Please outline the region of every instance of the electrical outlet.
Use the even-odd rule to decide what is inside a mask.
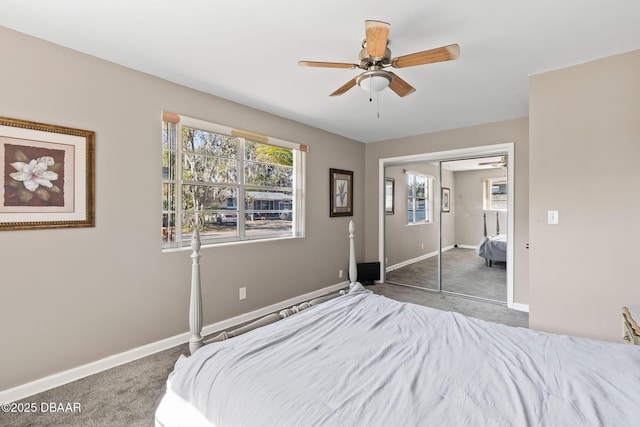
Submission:
[[[424,249],[424,243],[421,243],[421,249]]]
[[[343,278],[344,274],[344,270],[340,269],[342,270],[339,270],[339,275],[338,273],[339,278]]]
[[[239,288],[239,299],[242,300],[246,299],[246,287],[241,287],[243,288]]]

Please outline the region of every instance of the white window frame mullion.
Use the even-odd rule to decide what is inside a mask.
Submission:
[[[426,177],[425,190],[426,194],[425,195],[425,221],[431,223],[436,219],[432,217],[432,195],[433,179],[429,177]]]
[[[293,231],[294,237],[303,237],[304,225],[304,219],[302,206],[304,206],[305,185],[304,176],[301,171],[306,170],[304,166],[306,159],[305,152],[294,149],[293,152],[294,171],[293,184],[293,189],[292,194],[294,198],[294,202],[292,206],[292,211]]]
[[[410,174],[406,174],[405,197],[405,204],[408,200],[412,201],[410,205],[411,209],[407,208],[409,210],[413,210],[413,198],[409,199],[409,194],[412,194],[411,187],[412,185],[411,180],[411,176]],[[407,224],[411,224],[412,220],[409,219],[409,216],[407,211],[406,216],[406,218]],[[409,206],[408,202],[406,206]]]
[[[411,221],[410,222],[407,214],[407,224],[416,224],[416,196],[415,179],[415,175],[407,171],[407,178],[408,184],[407,189],[408,191],[410,187],[411,209],[413,213]],[[409,195],[406,196],[409,197]]]
[[[182,178],[182,164],[183,160],[182,158],[183,154],[182,127],[181,123],[177,123],[175,127],[176,131],[176,173],[174,187],[175,185],[175,200],[176,206],[175,210],[176,214],[175,225],[175,243],[181,247],[182,243],[183,216],[182,207],[182,187],[183,183]]]
[[[167,229],[171,229],[171,216],[172,212],[177,218],[177,183],[178,181],[175,175],[177,173],[177,169],[175,169],[175,159],[172,164],[171,159],[173,155],[174,160],[178,154],[178,148],[179,144],[177,138],[177,124],[168,127],[172,130],[167,132],[167,140],[168,138],[167,148],[163,148],[163,157],[166,150],[167,156],[167,178],[163,180],[163,184],[167,184],[168,192],[166,196],[168,204],[166,211],[167,219]],[[163,249],[169,249],[177,247],[176,233],[177,227],[175,220],[174,219],[173,228],[175,229],[173,234],[174,240],[163,241],[162,246]],[[173,178],[171,178],[171,171],[175,172]],[[163,207],[163,215],[165,214],[165,210]],[[174,146],[170,145],[173,140]],[[173,211],[171,208],[173,205]]]
[[[238,214],[236,225],[237,225],[238,238],[241,240],[247,240],[245,229],[245,166],[244,168],[246,152],[245,154],[245,138],[237,137],[238,144],[236,156],[237,156],[238,178],[237,186],[238,190],[237,202]]]

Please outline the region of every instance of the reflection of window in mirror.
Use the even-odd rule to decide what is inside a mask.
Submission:
[[[433,198],[431,197],[433,190],[433,184],[435,177],[409,171],[405,171],[407,179],[406,196],[407,194],[407,225],[434,222],[433,213]]]
[[[483,194],[483,210],[507,210],[507,182],[505,178],[501,177],[499,178],[489,178],[484,180],[483,185],[484,189]]]
[[[392,178],[386,178],[385,187],[385,213],[388,215],[394,215],[394,192],[395,180]]]

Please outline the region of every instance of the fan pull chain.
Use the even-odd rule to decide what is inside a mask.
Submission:
[[[376,94],[376,112],[378,120],[380,118],[379,107],[379,91],[377,91]],[[372,77],[370,74],[369,79],[370,79],[369,86],[369,102],[372,102]]]

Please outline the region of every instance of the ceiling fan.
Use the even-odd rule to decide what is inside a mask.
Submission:
[[[501,156],[498,160],[494,161],[482,162],[478,163],[479,166],[489,166],[498,168],[499,167],[503,167],[507,166],[507,157],[505,156]]]
[[[378,92],[388,87],[401,97],[407,96],[415,91],[413,87],[394,73],[384,69],[390,66],[394,68],[401,68],[458,59],[460,50],[459,46],[454,44],[411,54],[398,57],[391,59],[391,52],[388,47],[389,23],[368,19],[365,23],[365,31],[366,37],[362,44],[362,49],[359,54],[359,63],[339,63],[333,62],[299,61],[297,65],[315,67],[361,69],[366,70],[329,95],[336,96],[341,95],[356,85],[358,85],[368,92]]]

